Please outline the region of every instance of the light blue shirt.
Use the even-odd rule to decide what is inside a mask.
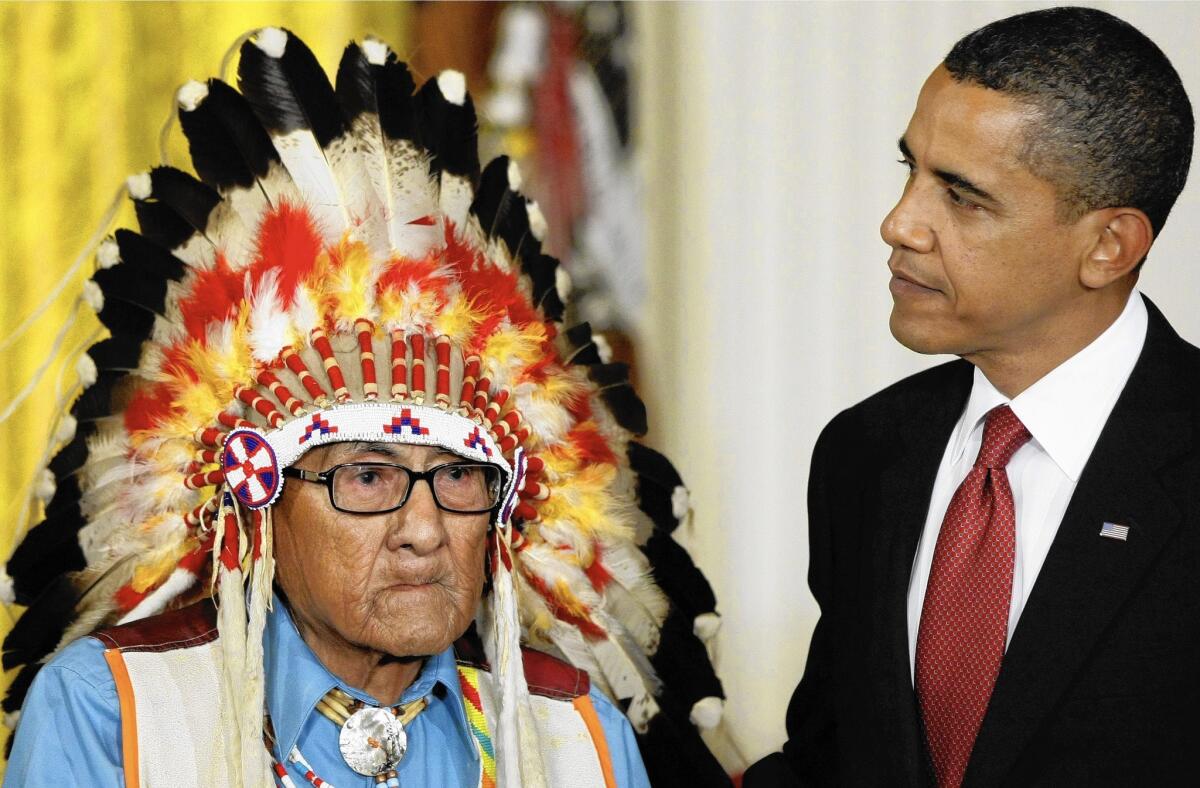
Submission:
[[[74,642],[40,671],[27,696],[6,775],[5,786],[123,786],[119,703],[114,680],[103,657],[104,644],[91,637]],[[277,739],[276,759],[285,765],[297,785],[307,785],[302,768],[286,759],[295,744],[319,777],[339,787],[376,785],[374,779],[352,771],[343,761],[338,746],[338,726],[315,710],[316,702],[335,685],[371,705],[382,705],[359,689],[345,685],[326,669],[303,641],[284,606],[277,599],[265,631],[266,702]],[[403,693],[402,703],[426,696],[429,706],[408,725],[408,749],[397,770],[401,786],[478,786],[480,757],[466,717],[453,648],[427,659],[416,681]],[[589,694],[606,737],[616,783],[624,788],[650,786],[629,722],[604,696],[593,688]]]

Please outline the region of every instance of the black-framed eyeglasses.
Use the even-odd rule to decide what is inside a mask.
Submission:
[[[497,466],[481,463],[451,462],[420,471],[394,464],[380,463],[346,463],[318,472],[289,467],[282,470],[284,476],[326,485],[332,506],[339,511],[358,514],[380,514],[398,510],[405,505],[416,482],[424,479],[430,487],[435,504],[444,511],[459,514],[480,514],[492,511],[500,501],[502,473]]]

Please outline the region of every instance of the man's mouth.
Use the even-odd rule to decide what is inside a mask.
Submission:
[[[435,577],[413,577],[399,579],[389,585],[389,588],[400,590],[425,588],[436,584],[439,579]]]
[[[889,290],[895,295],[923,295],[941,292],[936,288],[932,287],[902,270],[892,269],[892,277],[889,283]]]

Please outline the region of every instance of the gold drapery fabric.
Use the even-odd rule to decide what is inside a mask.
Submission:
[[[120,200],[117,223],[101,229],[101,222],[125,177],[160,163],[160,133],[173,107],[175,89],[185,81],[219,75],[223,55],[242,33],[268,25],[287,27],[303,39],[332,75],[346,43],[373,33],[402,53],[410,51],[411,6],[396,3],[258,2],[123,3],[0,2],[0,285],[0,343],[59,285],[78,254],[86,258],[45,312],[22,337],[0,351],[0,414],[45,364],[44,375],[27,400],[0,425],[0,456],[4,461],[0,498],[0,559],[6,559],[24,530],[34,481],[47,460],[45,449],[52,419],[77,388],[72,358],[103,330],[86,306],[79,310],[81,283],[94,269],[88,238],[100,230],[136,225],[128,200]],[[166,144],[168,162],[190,171],[186,142],[175,123]],[[18,610],[0,612],[0,639],[7,633]],[[235,82],[235,61],[224,78]],[[69,330],[59,332],[77,314]]]

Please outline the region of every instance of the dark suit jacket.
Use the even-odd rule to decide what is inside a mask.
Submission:
[[[1200,453],[1195,430],[1200,413],[1200,350],[1180,339],[1151,303],[1145,347],[1089,459],[1013,635],[967,769],[964,786],[1143,786],[1200,785]],[[906,621],[907,588],[940,459],[971,390],[973,368],[961,359],[912,376],[837,416],[824,430],[814,452],[809,493],[811,566],[808,581],[822,612],[811,643],[806,670],[787,711],[788,740],[783,750],[750,768],[745,788],[775,785],[918,786],[931,784],[931,772],[910,674]],[[1130,525],[1126,543],[1098,535],[1104,521]]]

